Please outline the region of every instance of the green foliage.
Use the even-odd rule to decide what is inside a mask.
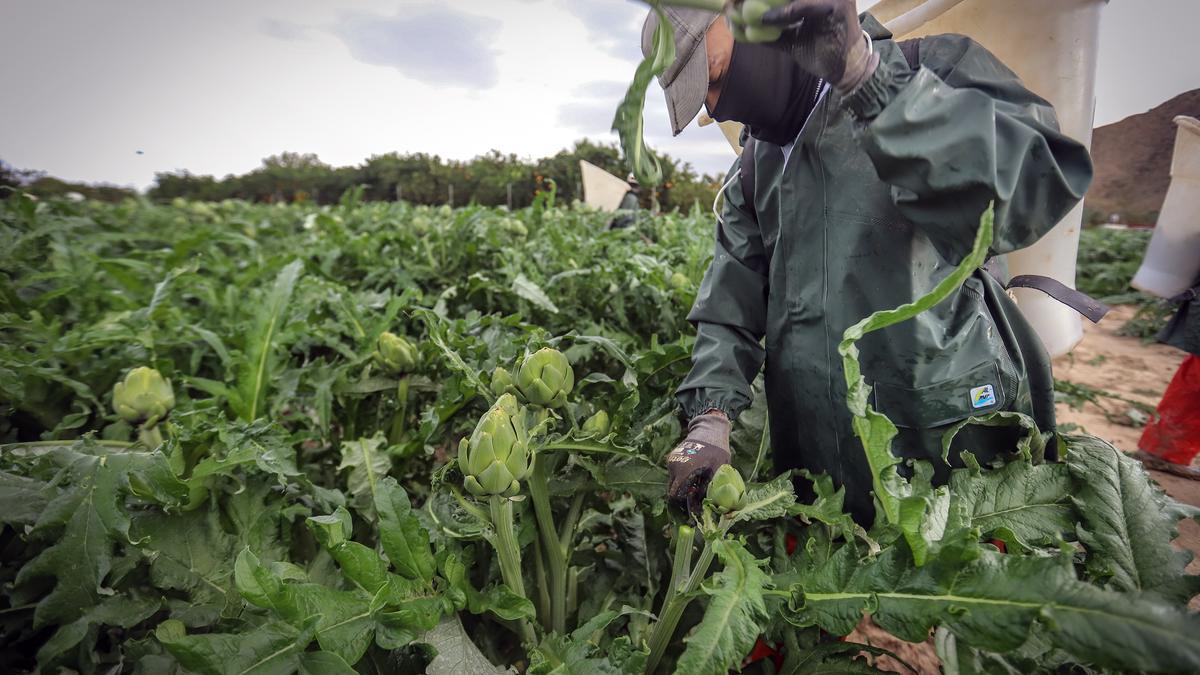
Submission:
[[[183,200],[219,201],[234,199],[271,203],[337,204],[347,191],[360,190],[360,199],[371,201],[403,201],[411,204],[460,206],[464,205],[509,206],[516,210],[532,206],[539,194],[548,194],[552,184],[559,200],[568,203],[583,199],[579,162],[583,159],[621,178],[628,172],[616,147],[583,139],[554,155],[532,161],[494,150],[464,162],[422,153],[374,155],[357,166],[332,167],[311,154],[285,153],[264,159],[261,166],[245,174],[220,178],[183,172],[156,174],[155,183],[146,196],[161,203]],[[688,210],[696,204],[710,205],[720,184],[719,176],[698,175],[689,164],[665,156],[657,156],[663,180],[652,194],[647,190],[641,206]],[[134,196],[128,190],[116,195],[86,186],[72,186],[87,197],[115,201]],[[525,226],[515,219],[511,224],[516,231]]]
[[[789,646],[782,672],[862,672],[856,648],[830,639],[852,629],[864,611],[904,638],[919,639],[936,628],[944,654],[962,664],[1184,670],[1196,667],[1195,620],[1180,609],[1197,588],[1169,543],[1185,511],[1153,488],[1139,467],[1095,439],[1067,439],[1064,464],[1040,464],[1045,438],[1029,433],[1002,467],[955,470],[948,486],[932,486],[926,465],[887,475],[881,501],[899,498],[898,518],[866,530],[843,511],[843,494],[828,476],[814,476],[817,499],[798,505],[788,474],[765,480],[765,414],[747,410],[732,441],[745,495],[730,477],[715,484],[731,497],[682,527],[664,506],[664,456],[682,434],[672,394],[691,361],[689,334],[686,311],[712,252],[710,225],[703,216],[645,217],[637,231],[605,232],[603,215],[544,203],[521,213],[474,207],[456,210],[365,202],[363,190],[332,206],[125,202],[118,205],[9,198],[0,207],[0,336],[14,348],[0,352],[0,440],[0,666],[12,671],[141,672],[497,672],[523,662],[530,672],[723,672],[736,667],[759,634]],[[113,408],[113,387],[134,366],[152,368],[173,383],[174,406],[152,448]],[[477,497],[461,487],[497,463],[519,482]],[[375,355],[387,333],[406,337],[401,369]],[[470,440],[499,399],[514,441],[524,434],[523,460],[495,420]],[[482,452],[479,467],[456,452],[462,439]],[[537,393],[515,409],[515,391]],[[1021,419],[974,420],[1023,426]]]

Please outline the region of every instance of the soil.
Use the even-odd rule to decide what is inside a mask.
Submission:
[[[1161,208],[1170,182],[1170,168],[1176,134],[1173,118],[1179,115],[1200,116],[1200,90],[1193,90],[1179,95],[1144,113],[1135,115],[1095,130],[1091,147],[1095,176],[1086,196],[1086,206],[1106,216],[1117,211],[1128,218],[1124,222],[1144,220],[1153,223],[1151,216]]]
[[[1084,321],[1085,337],[1073,352],[1054,361],[1054,375],[1058,379],[1121,397],[1153,408],[1158,402],[1185,355],[1183,351],[1157,343],[1144,343],[1141,339],[1121,336],[1116,333],[1136,312],[1133,306],[1116,306],[1098,326]],[[1058,424],[1077,424],[1081,431],[1103,438],[1125,452],[1136,452],[1142,426],[1134,405],[1106,397],[1101,397],[1101,405],[1087,403],[1080,409],[1073,409],[1063,401],[1057,406]]]
[[[1154,408],[1185,355],[1181,351],[1159,344],[1146,344],[1141,339],[1117,335],[1118,329],[1134,315],[1135,307],[1118,306],[1097,326],[1084,321],[1084,340],[1071,354],[1054,360],[1055,378],[1127,399]],[[1100,397],[1100,403],[1086,403],[1074,410],[1065,401],[1057,405],[1058,425],[1075,424],[1082,431],[1105,439],[1124,452],[1135,452],[1143,423],[1136,405],[1108,397]],[[931,639],[924,643],[907,643],[889,634],[866,618],[847,640],[869,644],[892,651],[922,675],[941,673],[940,664]],[[1200,482],[1152,470],[1150,475],[1172,498],[1200,508]],[[1195,555],[1187,571],[1200,575],[1200,523],[1188,518],[1180,523],[1180,537],[1174,541],[1177,548],[1190,550]],[[883,656],[873,660],[875,668],[887,672],[912,673],[891,657]],[[1189,604],[1192,611],[1200,611],[1200,595]]]

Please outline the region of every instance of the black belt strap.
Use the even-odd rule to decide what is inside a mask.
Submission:
[[[1108,305],[1062,283],[1052,278],[1038,275],[1019,275],[1010,280],[1006,288],[1017,287],[1034,289],[1044,293],[1059,302],[1071,308],[1094,323],[1098,323],[1111,309]]]

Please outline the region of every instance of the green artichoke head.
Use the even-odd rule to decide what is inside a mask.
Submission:
[[[376,361],[389,372],[397,375],[412,372],[416,368],[418,361],[418,351],[415,345],[404,337],[388,332],[384,332],[379,337],[375,354]]]
[[[597,436],[603,436],[609,432],[611,425],[610,419],[608,414],[605,410],[600,410],[587,419],[582,425],[581,430],[587,434]]]
[[[574,374],[569,362],[559,350],[544,348],[526,358],[521,365],[516,378],[516,385],[525,398],[532,404],[547,407],[560,407],[566,404],[566,400],[574,385]]]
[[[175,398],[171,383],[156,370],[148,367],[139,367],[130,371],[123,380],[115,384],[113,392],[113,409],[124,420],[130,423],[152,427],[167,416],[175,405]]]
[[[738,471],[732,465],[727,464],[720,466],[713,476],[708,487],[707,495],[722,513],[740,509],[743,505],[745,494],[745,484]]]
[[[688,289],[691,285],[691,281],[687,276],[680,272],[674,272],[670,277],[669,282],[672,288],[679,289]]]
[[[471,435],[460,443],[458,461],[464,476],[464,485],[473,495],[481,497],[493,495],[514,496],[521,490],[519,482],[529,473],[531,462],[525,410],[512,394],[503,394],[497,401],[482,417]]]
[[[502,367],[497,367],[493,372],[490,384],[490,390],[498,396],[508,393],[516,393],[515,384],[510,372]]]

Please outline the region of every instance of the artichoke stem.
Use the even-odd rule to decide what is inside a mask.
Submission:
[[[560,541],[550,505],[546,457],[543,453],[537,453],[534,458],[533,470],[527,481],[529,491],[533,504],[537,523],[547,561],[550,583],[551,619],[551,630],[561,635],[565,634],[566,612],[566,548]]]
[[[151,426],[143,426],[139,429],[139,433],[138,437],[140,442],[149,449],[157,449],[163,442],[163,437],[158,424]]]
[[[512,501],[497,495],[490,495],[489,500],[489,511],[495,535],[493,545],[497,553],[503,581],[512,591],[523,597],[528,598],[525,591],[520,560],[520,549],[516,540]],[[519,631],[523,641],[531,645],[537,641],[532,627],[527,619],[520,619],[519,624]]]
[[[535,553],[535,574],[537,585],[537,609],[539,620],[544,630],[548,632],[552,630],[550,623],[551,617],[551,607],[549,589],[540,539],[534,539]]]
[[[662,609],[652,630],[649,644],[650,652],[644,673],[650,675],[655,671],[675,630],[682,615],[690,601],[690,594],[698,588],[705,578],[715,555],[715,551],[711,542],[706,540],[704,547],[696,564],[682,589],[673,594],[669,590]],[[719,536],[723,536],[728,531],[728,526],[722,528]],[[677,584],[673,570],[672,579],[672,589]],[[677,541],[677,556],[683,543]]]
[[[397,410],[393,415],[388,436],[389,445],[393,445],[397,444],[402,440],[405,430],[408,406],[409,392],[409,377],[406,375],[400,378],[397,388]]]

